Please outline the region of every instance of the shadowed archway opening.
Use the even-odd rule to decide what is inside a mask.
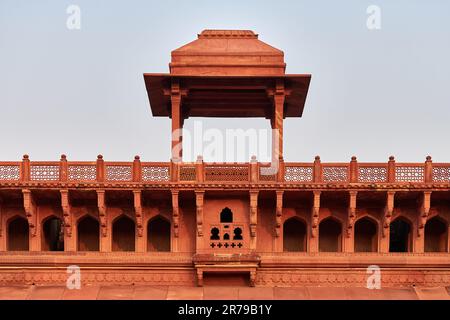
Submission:
[[[328,218],[324,220],[319,224],[319,252],[342,252],[342,227],[341,223],[333,218]]]
[[[11,220],[8,225],[7,249],[9,251],[29,251],[29,225],[27,219],[20,217],[16,217]]]
[[[232,223],[233,221],[233,214],[231,210],[227,207],[223,209],[220,214],[220,222],[223,223]]]
[[[377,252],[378,246],[377,226],[375,222],[369,218],[366,217],[359,220],[355,223],[354,232],[355,232],[354,241],[354,246],[355,252]]]
[[[126,216],[122,216],[118,218],[118,219],[114,221],[113,225],[112,246],[112,251],[117,252],[130,252],[135,251],[135,225],[134,221],[130,218]]]
[[[411,225],[405,218],[399,218],[390,224],[390,241],[389,252],[411,252],[412,247],[412,243],[411,230],[412,230]]]
[[[99,222],[91,216],[86,216],[78,222],[78,236],[77,251],[99,251],[99,235],[100,237],[99,228]]]
[[[448,247],[448,227],[445,221],[444,221],[438,217],[434,217],[427,222],[425,228],[425,252],[447,252],[448,250],[447,245]]]
[[[305,223],[296,218],[290,218],[284,222],[283,227],[283,251],[288,252],[306,252],[306,227]]]
[[[42,229],[43,230],[42,245],[42,251],[64,251],[64,236],[63,225],[62,220],[53,216],[44,221]]]
[[[170,252],[171,248],[171,226],[169,222],[163,218],[158,216],[149,221],[148,226],[147,246],[147,250],[151,252]]]

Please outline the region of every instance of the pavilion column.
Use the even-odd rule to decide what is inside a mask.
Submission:
[[[379,252],[386,253],[388,253],[390,248],[389,249],[390,237],[390,225],[392,218],[394,207],[395,192],[393,191],[388,191],[387,194],[386,203],[385,207],[384,212],[383,222],[381,228],[381,232]]]
[[[171,191],[172,197],[172,220],[173,230],[171,240],[172,238],[172,242],[171,249],[172,247],[172,252],[178,252],[179,248],[179,223],[180,219],[179,206],[179,190],[173,190]]]
[[[68,252],[72,252],[76,251],[76,237],[74,237],[72,232],[73,228],[72,221],[73,221],[72,208],[70,204],[69,194],[69,190],[64,189],[60,191],[61,195],[61,205],[63,213],[64,233],[64,251]]]
[[[309,252],[314,253],[318,252],[319,250],[319,219],[320,205],[321,191],[313,191],[313,204],[311,216],[311,228],[309,240]]]
[[[257,215],[258,197],[259,191],[255,190],[251,190],[250,193],[250,249],[252,250],[256,250],[257,244]]]
[[[6,222],[3,216],[2,210],[2,206],[3,202],[2,203],[2,199],[0,196],[0,252],[2,251],[6,251],[6,245],[7,229]]]
[[[112,239],[111,228],[108,228],[108,223],[107,210],[105,198],[105,190],[97,190],[98,206],[100,225],[100,252],[112,252]]]
[[[357,195],[358,191],[351,191],[350,190],[349,195],[348,219],[347,222],[346,235],[344,239],[344,246],[343,251],[346,252],[350,252],[350,253],[354,252],[354,225],[356,218]]]
[[[197,190],[196,192],[195,190],[196,200],[196,222],[197,226],[196,235],[196,251],[198,252],[204,249],[204,233],[203,218],[204,214],[203,210],[204,202],[204,190]]]
[[[172,148],[171,153],[173,162],[177,162],[182,160],[182,136],[183,118],[181,108],[181,93],[179,83],[174,81],[172,84],[171,95],[171,109],[172,131]]]
[[[274,96],[274,107],[273,118],[271,119],[272,131],[272,162],[277,163],[283,160],[283,132],[284,110],[285,95],[284,84],[282,81],[277,81],[276,88]]]
[[[133,190],[134,199],[134,203],[136,222],[136,252],[146,252],[146,238],[144,238],[143,214],[142,199],[142,194],[141,190]]]
[[[431,204],[431,191],[424,191],[422,195],[420,207],[419,211],[420,215],[418,219],[418,226],[416,235],[414,238],[414,252],[419,253],[423,253],[425,250],[425,227],[429,216]],[[414,235],[414,232],[411,233]]]
[[[38,215],[38,209],[33,195],[30,190],[24,189],[26,190],[22,190],[23,195],[24,207],[29,226],[29,251],[41,251],[41,240],[40,238],[41,234],[39,225],[40,226],[37,215]]]
[[[282,190],[277,190],[276,193],[276,202],[275,223],[275,228],[274,247],[274,251],[277,252],[283,252],[283,244],[282,223],[283,199],[284,191]]]

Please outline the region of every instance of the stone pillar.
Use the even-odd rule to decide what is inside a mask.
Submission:
[[[321,191],[313,191],[313,203],[311,217],[311,229],[309,241],[309,252],[310,252],[314,253],[319,251],[319,223],[320,203]]]
[[[196,199],[196,223],[197,227],[196,234],[196,251],[198,252],[204,249],[204,244],[205,240],[204,235],[208,236],[208,231],[204,229],[203,221],[204,219],[203,215],[204,199],[204,190],[197,190],[195,191]]]
[[[3,216],[2,208],[3,202],[2,198],[0,196],[0,252],[2,251],[6,251],[6,245],[7,227],[5,224],[6,222]]]
[[[356,156],[353,156],[350,163],[350,183],[358,183],[359,175],[358,165],[357,158]]]
[[[72,252],[76,251],[76,237],[73,236],[73,221],[72,208],[70,204],[69,194],[69,190],[65,189],[60,191],[61,195],[61,205],[63,213],[64,231],[64,251],[68,252]]]
[[[283,231],[282,225],[283,199],[284,191],[282,190],[277,190],[276,193],[276,202],[275,223],[275,228],[274,247],[274,251],[277,252],[283,252],[283,238],[282,229]]]
[[[349,197],[348,218],[346,231],[346,235],[344,239],[344,245],[343,252],[350,252],[350,253],[354,252],[354,224],[356,219],[357,197],[358,192],[356,191],[349,191]]]
[[[146,252],[146,239],[144,236],[143,214],[142,201],[142,195],[141,190],[133,190],[136,225],[136,231],[137,229],[136,238],[136,252]]]
[[[173,230],[171,240],[172,238],[172,242],[171,249],[172,247],[172,252],[178,252],[179,230],[180,217],[179,210],[179,190],[173,190],[171,191],[172,197],[172,222]]]
[[[414,252],[419,253],[423,253],[425,244],[425,227],[429,216],[431,204],[431,197],[432,191],[424,191],[421,196],[420,207],[419,209],[420,215],[418,219],[418,224],[417,233],[412,232],[412,236],[417,235],[413,238],[414,240]]]
[[[38,219],[38,209],[34,199],[33,195],[30,190],[26,189],[22,190],[24,203],[24,208],[28,222],[29,226],[29,251],[41,251],[41,240],[40,238],[41,234],[40,229],[40,225]]]
[[[385,209],[384,210],[384,214],[382,226],[380,234],[380,246],[379,251],[383,253],[385,253],[389,252],[390,230],[390,225],[392,218],[394,207],[395,192],[393,191],[388,191],[387,194]]]
[[[182,134],[183,118],[181,108],[181,93],[179,84],[176,80],[172,83],[171,94],[171,108],[172,130],[172,148],[171,153],[173,161],[177,162],[182,160]]]
[[[281,80],[277,80],[276,85],[274,96],[274,110],[273,117],[271,121],[273,134],[272,135],[272,163],[278,163],[283,157],[283,132],[284,110],[285,97],[284,82]]]
[[[140,156],[136,155],[133,162],[132,173],[132,178],[133,182],[141,182],[142,180],[142,167],[140,159]]]
[[[259,191],[255,190],[251,190],[250,193],[250,249],[252,250],[256,250],[257,240],[257,215],[258,197]]]
[[[108,227],[108,220],[106,203],[105,198],[105,190],[97,190],[98,206],[100,225],[100,252],[112,252],[112,239],[111,228]]]

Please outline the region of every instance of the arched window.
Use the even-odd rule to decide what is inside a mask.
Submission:
[[[43,224],[42,251],[64,251],[64,236],[63,225],[62,220],[56,217],[52,216],[46,220]]]
[[[342,226],[340,222],[332,218],[328,218],[324,220],[319,224],[319,252],[342,252]]]
[[[223,223],[232,223],[233,221],[233,214],[231,210],[227,207],[223,209],[220,214],[220,222]]]
[[[283,227],[283,251],[288,252],[306,252],[306,226],[303,222],[296,218],[290,218],[284,222]]]
[[[148,224],[148,236],[147,243],[148,251],[169,252],[171,249],[171,227],[170,223],[161,217],[157,216],[151,220]]]
[[[230,235],[227,233],[225,233],[223,239],[223,240],[227,241],[230,240]]]
[[[378,246],[377,226],[375,222],[374,222],[369,218],[366,217],[359,220],[355,223],[354,230],[355,234],[354,241],[354,246],[355,252],[377,252]]]
[[[92,217],[87,215],[80,220],[77,227],[78,243],[77,242],[78,251],[99,251],[99,235],[100,237],[99,228],[99,222]]]
[[[233,240],[243,240],[242,231],[242,229],[240,228],[236,228],[235,227],[234,232]]]
[[[130,252],[135,251],[135,224],[133,220],[126,216],[122,216],[116,220],[113,224],[112,249],[112,251],[119,251]]]
[[[411,226],[409,222],[403,218],[399,218],[390,224],[390,247],[389,252],[410,252],[412,248]]]
[[[16,217],[10,221],[8,225],[7,249],[9,251],[29,251],[29,227],[27,219],[20,217]]]
[[[217,228],[215,227],[211,229],[211,233],[210,240],[220,240],[220,230]]]
[[[448,228],[446,223],[438,217],[434,217],[427,222],[425,228],[425,252],[447,252],[448,240]]]

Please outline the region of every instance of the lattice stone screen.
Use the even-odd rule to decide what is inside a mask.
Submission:
[[[30,171],[31,175],[31,180],[34,181],[58,181],[59,179],[59,165],[31,165]]]
[[[0,166],[0,180],[9,181],[19,180],[20,176],[20,167],[17,165],[4,165]]]
[[[347,182],[348,180],[348,168],[346,167],[331,166],[327,167],[323,167],[323,181],[326,182]]]
[[[205,168],[205,175],[206,181],[238,181],[236,182],[243,181],[249,181],[249,174],[248,170],[249,170],[248,166],[232,165],[234,166],[221,166],[209,166]]]
[[[436,182],[450,182],[450,167],[448,166],[444,167],[434,167],[433,170],[433,181]]]
[[[131,181],[132,179],[132,167],[128,165],[107,165],[106,168],[106,180],[109,181]]]
[[[388,178],[387,169],[387,167],[359,167],[359,179],[358,177],[359,182],[386,182]]]
[[[399,182],[423,182],[424,180],[424,167],[412,166],[400,166],[396,167],[396,181]]]
[[[161,166],[143,166],[142,169],[142,180],[145,181],[157,181],[155,182],[162,181],[168,181],[169,179],[169,167]]]
[[[69,165],[68,170],[68,179],[71,181],[95,181],[96,179],[96,166],[94,165]]]
[[[194,166],[182,166],[180,169],[180,181],[195,181],[196,179],[196,167]]]
[[[285,166],[285,181],[290,182],[312,182],[313,178],[313,168],[311,167]]]

